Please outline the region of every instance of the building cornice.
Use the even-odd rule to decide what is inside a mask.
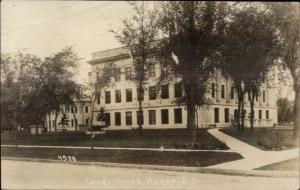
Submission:
[[[124,53],[114,56],[104,58],[92,60],[87,62],[92,65],[103,63],[106,62],[112,62],[124,59],[126,59],[130,58],[130,54],[128,53]]]

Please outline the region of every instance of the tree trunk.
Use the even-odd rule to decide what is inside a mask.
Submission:
[[[77,130],[77,124],[76,120],[75,109],[73,109],[72,113],[74,121],[75,129],[76,132]]]
[[[92,150],[93,148],[93,127],[92,129],[93,123],[94,110],[94,106],[96,99],[96,95],[92,101],[91,116],[90,122],[89,123],[90,129],[90,133],[91,145]]]
[[[244,121],[245,117],[244,106],[244,95],[242,95],[241,106],[241,114],[242,112],[241,116],[242,114],[241,121],[241,131],[245,130],[244,129]]]
[[[190,131],[192,143],[192,147],[196,142],[196,135],[195,118],[195,106],[191,105],[187,106],[187,123],[189,131]]]
[[[300,136],[300,100],[300,84],[299,82],[300,78],[300,74],[297,74],[296,70],[299,69],[298,72],[300,72],[300,68],[289,67],[290,69],[293,80],[293,85],[295,93],[294,105],[293,112],[294,128],[294,132],[293,137],[297,144],[299,144],[299,139],[298,139]],[[294,63],[297,64],[299,63]]]
[[[51,112],[49,114],[48,118],[49,118],[48,126],[49,125],[49,132],[51,132]],[[50,123],[49,123],[50,122]],[[50,125],[49,124],[50,124]]]
[[[17,106],[14,106],[14,109],[12,117],[12,122],[11,123],[13,124],[10,125],[11,129],[9,130],[13,131],[16,131],[16,122],[17,116],[16,118],[17,114]]]
[[[58,115],[56,109],[55,112],[55,121],[54,125],[55,129],[55,133],[57,130],[57,119]]]
[[[198,123],[199,123],[198,116],[198,107],[196,107],[196,129],[198,129],[199,128]]]
[[[241,102],[242,102],[240,98],[240,94],[238,92],[238,104],[237,115],[236,119],[237,129],[240,130],[241,130],[241,124],[240,126],[241,116]]]
[[[195,92],[196,86],[195,88],[193,83],[191,84],[184,85],[189,87],[185,89],[186,93],[187,111],[187,126],[191,135],[192,145],[193,147],[196,142],[196,132],[195,121],[196,103],[195,94],[197,93]]]
[[[18,144],[17,139],[17,126],[16,121],[17,115],[16,117],[16,112],[14,112],[13,116],[14,130],[14,135],[16,148]]]
[[[250,117],[250,128],[252,132],[254,129],[254,101],[255,91],[252,91],[250,99],[250,110],[251,108]]]
[[[12,133],[13,132],[13,128],[12,130],[13,127],[12,125],[13,117],[11,115],[11,113],[14,114],[14,110],[13,112],[10,112],[10,114],[8,118],[9,128],[9,132]]]
[[[294,69],[290,69],[293,78],[295,94],[294,107],[294,134],[293,136],[296,143],[298,145],[300,144],[299,140],[300,134],[300,81],[300,59],[299,61],[300,54],[299,45],[298,45],[297,55],[298,59],[294,62],[295,67],[296,66]],[[300,25],[298,23],[298,29],[300,29]],[[300,9],[300,2],[298,8]]]
[[[296,87],[298,88],[295,88],[295,94],[294,111],[293,109],[294,113],[294,135],[293,135],[295,140],[298,141],[299,136],[300,138],[300,129],[299,131],[300,127],[300,88]],[[300,142],[296,142],[298,143]]]
[[[139,135],[142,136],[142,115],[143,117],[142,112],[142,90],[143,92],[142,87],[142,81],[139,81],[139,85],[138,92],[139,90],[138,94],[139,92],[138,98],[139,110],[138,121],[139,121],[138,125],[139,131]]]
[[[243,89],[239,89],[238,87],[238,106],[237,121],[238,130],[242,130],[243,126],[243,106],[244,106],[243,104],[244,94],[242,90]]]
[[[36,125],[36,135],[38,135],[38,125]]]

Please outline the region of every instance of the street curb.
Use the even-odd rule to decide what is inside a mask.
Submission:
[[[91,146],[57,146],[51,145],[53,146],[43,145],[1,145],[1,147],[8,147],[27,148],[52,148],[71,149],[86,149],[105,150],[133,150],[137,151],[141,150],[150,151],[156,151],[163,152],[161,151],[170,152],[213,152],[238,153],[238,152],[230,150],[231,149],[225,150],[212,150],[194,149],[183,149],[165,148],[145,148],[121,147],[102,147],[94,146],[92,149]]]
[[[165,171],[188,172],[193,173],[212,174],[227,175],[240,176],[257,177],[261,177],[284,178],[299,178],[299,172],[287,171],[272,171],[250,170],[227,169],[208,168],[202,167],[192,167],[170,166],[150,165],[128,164],[119,163],[97,162],[85,162],[79,161],[73,162],[69,162],[57,160],[43,159],[28,158],[12,157],[1,157],[1,160],[26,161],[31,162],[58,163],[65,163],[73,165],[96,166],[111,167],[126,168],[139,169],[158,170]]]

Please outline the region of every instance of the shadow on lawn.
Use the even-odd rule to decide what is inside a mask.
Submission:
[[[295,158],[279,162],[264,166],[256,169],[257,170],[264,170],[281,171],[299,171],[299,157],[297,158]]]
[[[285,150],[298,147],[297,146],[297,144],[295,140],[293,140],[293,129],[289,128],[286,129],[282,128],[271,127],[265,128],[254,128],[254,129],[253,133],[249,128],[245,128],[243,132],[237,130],[236,128],[231,127],[229,128],[225,128],[221,129],[221,131],[227,134],[247,143],[263,150]]]
[[[138,150],[116,150],[80,149],[74,149],[70,148],[66,149],[56,148],[29,148],[21,147],[17,148],[13,147],[1,147],[1,156],[10,157],[35,158],[42,159],[59,160],[59,157],[64,157],[66,158],[71,157],[76,159],[76,161],[91,162],[108,162],[115,163],[138,164],[156,165],[175,166],[180,166],[203,167],[222,163],[235,160],[242,159],[242,157],[240,154],[231,152],[182,152],[160,151]]]
[[[162,147],[166,148],[187,149],[221,150],[225,150],[229,149],[226,144],[220,141],[207,132],[207,129],[197,129],[197,143],[192,147],[190,144],[191,140],[190,135],[186,129],[143,129],[143,135],[139,137],[137,130],[122,130],[106,131],[106,134],[102,135],[98,135],[94,138],[93,142],[93,146],[108,147],[125,147],[148,148],[158,148]],[[18,134],[17,140],[17,144],[28,145],[41,145],[72,146],[91,146],[90,136],[82,132],[58,132],[54,133],[48,133],[41,135]],[[16,142],[13,135],[7,134],[1,134],[1,144],[15,144]]]

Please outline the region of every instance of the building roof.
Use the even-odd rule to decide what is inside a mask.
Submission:
[[[130,51],[124,47],[121,47],[117,48],[101,51],[96,52],[92,53],[92,59],[89,61],[87,62],[90,64],[94,64],[104,62],[117,60],[126,58],[130,58]]]

